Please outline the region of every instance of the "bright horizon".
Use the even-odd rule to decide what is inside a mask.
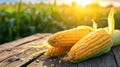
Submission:
[[[57,0],[58,2],[58,4],[62,4],[63,3],[67,4],[71,4],[73,1],[77,3],[79,5],[85,6],[89,4],[96,3],[100,4],[99,5],[104,7],[112,4],[113,6],[118,7],[119,6],[120,8],[120,0]]]
[[[73,1],[77,3],[78,5],[82,5],[83,7],[89,4],[93,3],[97,3],[104,7],[105,6],[107,6],[111,4],[116,7],[120,6],[120,1],[118,0],[56,0],[58,5],[60,5],[64,3],[65,4],[66,4],[70,5]],[[40,3],[42,1],[45,3],[52,3],[55,1],[53,0],[21,0],[25,3],[31,3],[35,4],[36,3]],[[19,0],[0,0],[0,3],[14,3],[19,2]]]

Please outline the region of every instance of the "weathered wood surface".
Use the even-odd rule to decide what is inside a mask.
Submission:
[[[34,41],[38,39],[42,38],[48,34],[34,34],[36,35],[29,36],[25,38],[24,38],[11,42],[0,45],[0,51],[5,50],[5,49],[8,50],[11,48],[22,45],[23,44],[30,43],[28,42]]]
[[[45,61],[39,60],[42,56],[40,55],[37,57],[30,60],[29,58],[30,56],[31,55],[36,52],[39,51],[46,49],[48,49],[48,47],[45,47],[37,49],[31,48],[30,46],[42,45],[42,43],[44,43],[47,39],[50,34],[34,34],[36,35],[29,36],[15,41],[7,43],[0,45],[0,67],[51,67],[51,65],[54,65],[54,67],[120,67],[120,46],[113,47],[111,51],[108,53],[99,57],[90,59],[91,60],[86,61],[76,64],[74,64],[66,62],[60,60],[60,58],[52,58],[44,60]]]
[[[112,50],[115,58],[115,60],[118,65],[116,66],[120,67],[120,46],[116,46],[115,48],[114,46]]]

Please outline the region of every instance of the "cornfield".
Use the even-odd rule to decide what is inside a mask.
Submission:
[[[107,26],[107,18],[106,18],[109,12],[110,8],[111,7],[105,7],[93,6],[89,6],[85,8],[83,8],[79,6],[78,7],[76,6],[70,5],[72,6],[66,5],[57,6],[56,4],[46,4],[42,3],[36,4],[25,4],[20,1],[19,3],[13,4],[0,4],[0,43],[8,42],[14,40],[30,35],[37,33],[55,33],[55,32],[68,29],[82,25],[92,26],[92,23],[91,19],[93,19],[98,23],[98,27],[103,27]],[[120,29],[120,10],[119,8],[115,8],[115,19],[116,29]]]

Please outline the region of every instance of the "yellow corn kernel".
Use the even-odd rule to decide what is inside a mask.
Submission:
[[[90,27],[88,26],[79,26],[81,27],[74,28],[72,29],[59,32],[58,32],[54,34],[49,37],[48,41],[51,46],[60,47],[72,47],[75,43],[88,34],[92,31],[94,30]]]

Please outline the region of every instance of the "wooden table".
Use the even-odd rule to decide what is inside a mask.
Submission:
[[[34,46],[42,44],[45,40],[46,41],[48,36],[52,34],[46,33],[44,34],[37,34],[30,36],[14,41],[0,45],[0,67],[51,67],[51,65],[55,64],[53,65],[56,65],[52,67],[54,67],[120,67],[120,46],[113,47],[111,51],[108,53],[99,57],[91,59],[87,61],[82,62],[77,64],[68,63],[63,61],[60,63],[59,64],[59,60],[60,59],[56,58],[47,59],[43,61],[38,61],[36,60],[40,59],[41,56],[38,56],[30,60],[28,57],[32,54],[38,51],[43,49],[47,49],[48,48],[37,49],[37,50],[34,48],[28,47],[30,46]]]

